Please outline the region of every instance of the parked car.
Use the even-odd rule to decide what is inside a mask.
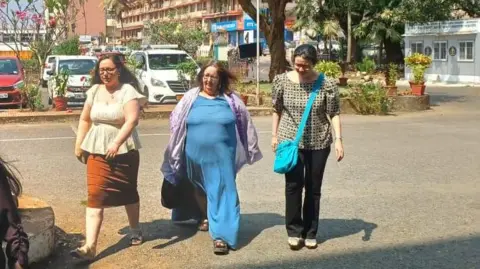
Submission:
[[[200,69],[193,58],[184,51],[175,49],[148,49],[143,51],[133,51],[130,56],[137,64],[135,74],[140,84],[142,94],[147,97],[150,103],[164,104],[165,103],[177,103],[188,89],[188,84],[181,80],[176,69],[177,65],[181,63],[191,61],[198,66],[197,73]],[[189,80],[195,78],[186,78]]]
[[[66,96],[68,106],[79,106],[83,105],[86,99],[86,91],[90,88],[91,84],[90,82],[91,78],[90,72],[94,69],[98,59],[94,56],[57,56],[52,70],[48,71],[50,76],[52,76],[48,83],[49,104],[52,104],[53,97],[56,97],[56,93],[54,89],[56,88],[54,76],[63,70],[67,70],[69,74]]]
[[[22,102],[21,93],[20,89],[24,86],[24,69],[20,61],[15,57],[4,56],[0,56],[0,106],[12,106],[10,105],[20,106]]]
[[[47,87],[49,79],[50,79],[50,75],[48,75],[48,71],[52,70],[53,65],[58,55],[51,55],[47,56],[44,66],[44,69],[42,77],[42,85],[43,87]]]

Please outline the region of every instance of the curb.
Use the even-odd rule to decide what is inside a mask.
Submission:
[[[455,83],[439,82],[428,81],[424,84],[427,86],[434,87],[456,88],[475,87],[480,87],[480,84],[476,83]],[[410,87],[409,82],[408,80],[397,80],[397,86],[406,86]]]
[[[53,209],[48,204],[41,200],[33,197],[21,196],[19,199],[19,208],[23,227],[28,236],[30,246],[28,254],[30,264],[42,261],[51,255],[55,249],[55,217]]]
[[[34,114],[28,115],[21,115],[22,112],[19,112],[19,115],[11,116],[4,116],[0,114],[0,124],[30,123],[55,122],[78,122],[81,113],[76,111],[71,113],[63,112],[65,113],[60,112],[56,113],[50,112],[39,112]],[[168,119],[170,115],[171,111],[148,111],[148,110],[141,114],[141,119]],[[269,107],[248,107],[248,110],[251,116],[268,116],[272,114],[272,109]]]

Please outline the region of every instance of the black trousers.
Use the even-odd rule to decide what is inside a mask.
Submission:
[[[299,150],[299,158],[296,166],[289,172],[285,174],[286,182],[286,226],[288,237],[301,237],[307,239],[315,239],[317,234],[319,219],[319,214],[322,182],[325,168],[328,157],[330,153],[330,147],[319,150]],[[305,187],[305,196],[302,208],[302,193]],[[302,217],[302,210],[303,208],[303,220]]]

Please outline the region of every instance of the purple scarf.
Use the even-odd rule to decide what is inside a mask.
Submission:
[[[190,90],[184,95],[170,115],[170,130],[171,134],[170,139],[164,154],[164,160],[161,167],[161,171],[166,179],[173,184],[176,184],[180,178],[186,174],[184,163],[185,163],[185,153],[184,148],[186,136],[186,120],[189,112],[200,91],[198,87]],[[240,98],[235,93],[230,95],[224,95],[236,117],[237,143],[236,158],[236,166],[237,172],[246,164],[252,164],[262,159],[263,156],[258,145],[258,137],[255,127],[246,107]]]

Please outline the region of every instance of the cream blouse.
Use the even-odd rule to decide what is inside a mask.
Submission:
[[[108,104],[97,99],[97,92],[101,90],[106,90],[104,85],[98,84],[92,86],[86,93],[87,96],[86,103],[91,105],[91,109],[90,116],[92,123],[91,127],[81,145],[83,150],[92,154],[96,154],[105,155],[109,144],[112,143],[117,136],[125,120],[123,107],[128,102],[134,99],[138,100],[140,105],[144,105],[147,101],[146,97],[137,92],[131,85],[125,84],[118,90],[114,92],[113,99],[117,102]],[[131,134],[120,147],[117,154],[124,154],[131,150],[137,150],[141,148],[140,142],[136,128],[134,128]]]

